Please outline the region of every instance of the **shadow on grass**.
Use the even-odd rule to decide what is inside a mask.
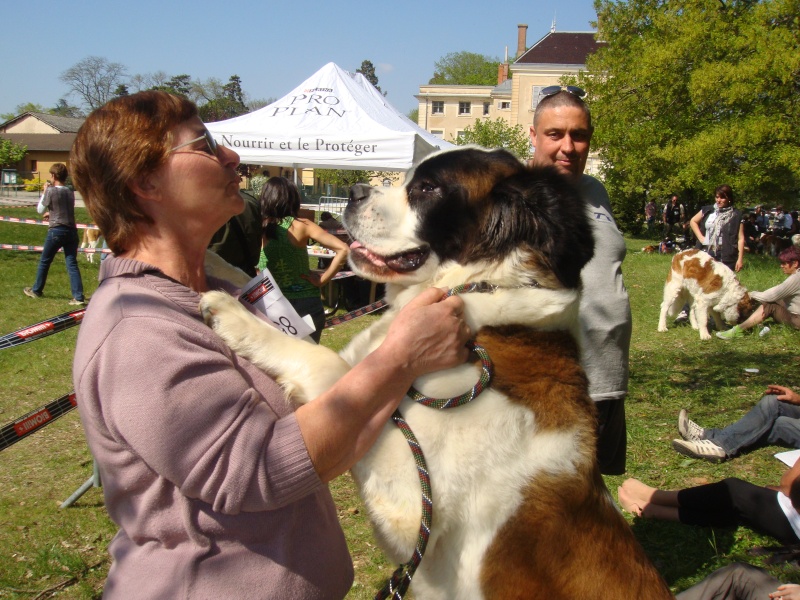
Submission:
[[[639,386],[638,391],[646,393],[675,391],[677,387],[689,398],[695,395],[702,405],[713,407],[721,401],[728,401],[729,397],[720,395],[715,391],[742,385],[775,383],[785,385],[793,385],[781,375],[772,375],[786,372],[787,365],[797,364],[798,349],[788,344],[782,348],[771,346],[760,352],[749,343],[746,347],[736,343],[723,344],[712,341],[701,356],[691,352],[670,352],[668,360],[639,360],[631,369],[631,387]],[[759,372],[753,376],[744,372],[744,368],[757,368]],[[750,399],[753,405],[761,396]]]
[[[647,554],[669,586],[684,589],[696,581],[698,572],[704,572],[709,565],[723,565],[729,562],[727,557],[736,551],[738,528],[712,528],[688,526],[680,523],[637,518],[631,526],[634,534],[644,548]]]

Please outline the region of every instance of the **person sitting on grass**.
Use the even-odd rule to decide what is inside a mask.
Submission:
[[[675,450],[684,455],[717,463],[734,456],[741,450],[761,442],[786,445],[795,448],[800,448],[800,395],[787,387],[771,384],[759,402],[749,412],[736,422],[722,429],[705,429],[689,419],[686,409],[680,409],[678,420],[678,429],[682,439],[673,440],[672,445]]]
[[[797,509],[800,505],[800,460],[782,475],[779,486],[759,486],[737,478],[727,478],[718,482],[677,490],[662,490],[649,486],[634,478],[627,479],[618,489],[619,503],[623,509],[640,517],[674,521],[689,525],[712,527],[731,527],[744,525],[761,534],[771,536],[786,546],[800,543],[800,514]]]
[[[699,583],[676,595],[676,600],[800,600],[800,585],[792,583],[784,584],[761,568],[745,563],[733,563],[715,571]]]
[[[779,323],[785,323],[796,329],[800,329],[800,274],[797,270],[800,266],[800,248],[792,246],[782,251],[778,256],[781,268],[787,277],[783,283],[762,292],[750,292],[751,297],[762,304],[748,319],[726,331],[716,332],[716,337],[727,340],[742,337],[745,331],[762,322],[769,317]]]

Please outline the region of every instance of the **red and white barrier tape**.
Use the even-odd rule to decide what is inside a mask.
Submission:
[[[74,391],[30,412],[0,428],[0,451],[1,451],[67,413],[78,406]],[[85,308],[80,310],[60,315],[0,337],[0,349],[16,346],[45,337],[64,330],[80,323],[85,313]],[[325,328],[331,327],[380,310],[389,305],[384,299],[374,303],[339,316],[326,319]]]
[[[8,222],[24,224],[29,224],[49,226],[50,225],[49,221],[32,219],[26,219],[0,215],[0,222]],[[99,229],[96,225],[79,223],[75,225],[79,229]]]
[[[44,247],[42,246],[21,245],[13,244],[0,244],[0,250],[32,251],[35,252],[43,252]],[[101,248],[78,248],[76,252],[87,254],[110,254],[113,252],[109,249]],[[59,249],[58,252],[63,252],[63,249]]]

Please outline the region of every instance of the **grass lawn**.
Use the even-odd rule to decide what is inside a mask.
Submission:
[[[753,334],[735,342],[703,341],[688,326],[672,327],[668,333],[656,333],[661,291],[671,257],[638,252],[651,241],[628,239],[629,253],[624,269],[634,317],[630,393],[626,406],[628,425],[628,471],[625,476],[605,478],[613,494],[625,477],[636,477],[656,487],[678,488],[735,476],[763,485],[777,483],[784,469],[773,456],[780,448],[766,446],[719,465],[685,458],[671,450],[670,441],[677,436],[676,419],[679,408],[685,407],[702,426],[722,426],[736,420],[757,401],[768,382],[797,386],[799,333],[776,325],[765,339]],[[109,564],[106,548],[116,529],[105,514],[101,489],[90,489],[73,507],[61,510],[58,505],[90,477],[92,464],[75,410],[0,453],[0,598],[99,598]],[[646,550],[675,592],[686,588],[716,568],[737,560],[761,564],[746,553],[751,547],[775,543],[746,529],[708,529],[627,518]],[[0,399],[0,426],[72,390],[71,361],[77,327],[35,342],[0,351],[0,373],[5,391]],[[22,288],[33,283],[39,253],[0,250],[0,335],[68,311],[71,297],[62,255],[53,262],[43,299],[35,300],[22,295]],[[356,581],[348,599],[371,598],[392,571],[373,539],[362,506],[349,476],[342,476],[331,487],[355,563]],[[763,290],[784,280],[775,258],[747,256],[740,280],[750,289]],[[0,222],[0,243],[41,245],[45,236],[45,227]],[[375,318],[367,316],[325,331],[321,343],[337,349]],[[78,256],[87,296],[96,289],[98,266]],[[38,219],[34,209],[0,207],[0,215]],[[783,567],[769,567],[776,576],[800,583],[800,574]],[[87,213],[78,208],[78,221],[88,222]],[[744,368],[759,368],[759,374],[746,375]]]

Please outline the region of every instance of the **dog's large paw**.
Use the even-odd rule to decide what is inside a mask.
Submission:
[[[659,325],[657,329],[658,332],[667,332],[668,330],[667,326],[665,325]]]
[[[246,356],[247,341],[252,335],[255,328],[259,328],[263,324],[243,306],[236,298],[225,292],[213,291],[202,295],[199,308],[204,320],[225,342],[228,346],[238,354]]]
[[[247,312],[240,304],[239,301],[229,294],[221,291],[211,291],[201,295],[201,299],[199,304],[199,308],[204,320],[210,327],[215,328],[220,321],[225,319],[230,312],[242,311]]]
[[[702,331],[701,329],[700,334],[700,339],[705,341],[713,339],[712,338],[712,337],[708,331]]]

